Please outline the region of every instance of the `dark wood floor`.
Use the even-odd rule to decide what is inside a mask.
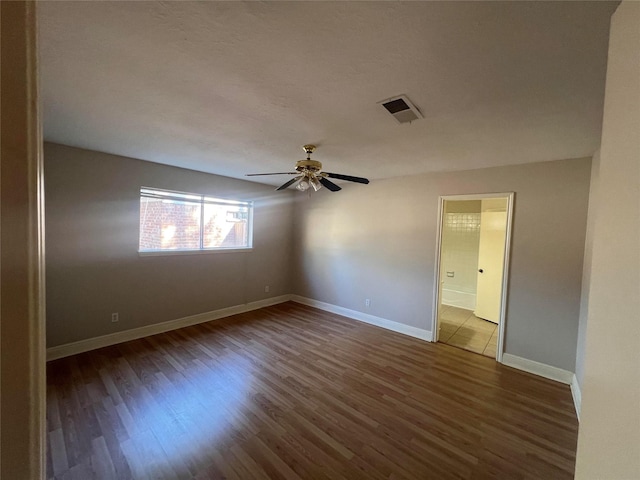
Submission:
[[[65,479],[308,479],[443,479],[451,478],[550,479],[573,478],[578,427],[569,387],[497,364],[494,360],[446,345],[428,343],[291,302],[240,315],[54,361],[48,365],[48,478]]]

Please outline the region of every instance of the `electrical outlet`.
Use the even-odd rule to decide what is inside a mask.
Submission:
[[[112,313],[111,316],[111,322],[114,323],[119,321],[119,314],[117,313]]]
[[[366,300],[365,298],[365,307],[370,307],[371,303],[371,301],[368,297]]]
[[[267,284],[264,288],[264,292],[267,293],[271,292],[270,291],[270,286],[268,285]]]

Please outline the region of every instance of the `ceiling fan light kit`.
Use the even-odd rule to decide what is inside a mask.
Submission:
[[[308,190],[310,186],[310,182],[308,182],[306,178],[302,178],[298,183],[295,188],[300,191],[304,191],[303,192]]]
[[[317,178],[313,177],[312,177],[309,182],[312,188],[316,191],[320,190],[322,187],[322,185]]]
[[[303,149],[307,155],[307,159],[296,161],[295,172],[285,172],[254,174],[246,174],[246,176],[275,175],[298,175],[298,176],[286,182],[275,190],[277,191],[285,189],[295,184],[295,188],[300,191],[306,191],[311,188],[316,192],[324,186],[330,191],[335,192],[341,190],[340,186],[327,179],[331,178],[364,184],[368,184],[369,180],[365,178],[326,172],[322,172],[322,163],[310,158],[317,146],[309,144],[303,146]]]

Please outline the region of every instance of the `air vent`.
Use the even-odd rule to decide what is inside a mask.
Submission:
[[[414,104],[404,95],[401,95],[378,102],[400,123],[409,123],[415,120],[423,118],[423,116]]]

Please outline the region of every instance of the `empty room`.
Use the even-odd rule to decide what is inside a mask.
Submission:
[[[640,3],[626,1],[518,2],[15,2],[2,2],[2,190],[0,474],[9,479],[572,479],[640,479],[639,259]]]

